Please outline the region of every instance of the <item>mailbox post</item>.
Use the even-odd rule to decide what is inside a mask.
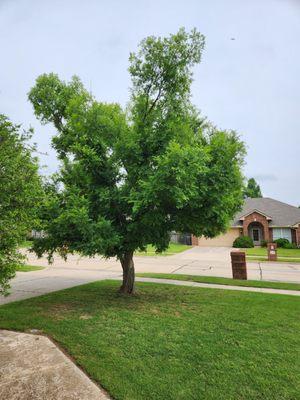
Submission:
[[[268,260],[271,261],[277,261],[277,243],[268,243]]]
[[[246,257],[245,252],[236,251],[232,251],[231,254],[231,261],[233,278],[234,279],[248,280],[247,279]]]

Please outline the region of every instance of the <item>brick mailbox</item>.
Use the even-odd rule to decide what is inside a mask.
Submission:
[[[231,261],[233,278],[234,279],[248,280],[247,279],[246,257],[245,252],[234,251],[232,252],[231,253]]]
[[[271,261],[277,261],[277,243],[268,243],[268,260]]]

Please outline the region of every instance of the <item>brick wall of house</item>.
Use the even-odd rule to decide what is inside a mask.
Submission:
[[[293,244],[297,244],[297,234],[296,229],[291,229],[291,233],[292,241]]]
[[[273,240],[273,228],[269,228],[269,241],[272,242]]]
[[[300,225],[299,223],[298,228],[296,228],[296,243],[299,247],[300,245]]]
[[[256,222],[261,224],[263,228],[264,234],[264,240],[270,241],[269,224],[269,222],[266,217],[256,212],[253,212],[253,213],[245,217],[243,223],[243,235],[248,236],[248,228],[251,223]]]

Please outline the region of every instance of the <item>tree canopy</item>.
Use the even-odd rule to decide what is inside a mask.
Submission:
[[[263,197],[262,194],[261,189],[259,185],[254,178],[250,178],[247,182],[247,184],[244,189],[244,197],[247,198],[259,198]]]
[[[12,124],[5,115],[0,115],[0,221],[0,293],[6,295],[9,288],[9,281],[15,274],[15,269],[22,261],[22,257],[17,250],[19,245],[25,239],[28,232],[33,226],[35,222],[37,206],[41,195],[41,189],[40,178],[38,174],[38,162],[36,158],[32,156],[32,149],[28,144],[28,140],[31,136],[31,132],[22,132],[20,126]]]
[[[29,94],[36,116],[44,123],[52,123],[57,130],[52,142],[62,163],[59,173],[41,212],[44,229],[48,236],[36,241],[34,247],[38,255],[48,252],[50,259],[55,250],[64,255],[75,251],[88,256],[100,254],[106,257],[117,256],[123,268],[123,283],[120,290],[131,294],[134,289],[134,267],[132,258],[135,250],[145,248],[150,243],[160,252],[168,247],[171,231],[190,232],[194,235],[212,237],[226,230],[231,219],[241,206],[243,197],[243,177],[241,172],[245,151],[244,146],[235,132],[216,129],[203,118],[191,102],[192,67],[200,62],[204,44],[204,36],[195,30],[189,33],[181,28],[177,33],[164,38],[151,36],[142,41],[137,52],[130,55],[129,73],[132,79],[131,97],[127,109],[123,110],[120,105],[99,102],[85,89],[79,78],[73,77],[68,84],[53,73],[39,76]]]

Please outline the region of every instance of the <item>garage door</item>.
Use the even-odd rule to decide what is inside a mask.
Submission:
[[[206,247],[232,247],[233,241],[240,235],[240,231],[239,228],[232,228],[227,231],[227,233],[223,234],[212,239],[207,239],[203,237],[199,238],[199,243],[198,241],[199,246]]]

